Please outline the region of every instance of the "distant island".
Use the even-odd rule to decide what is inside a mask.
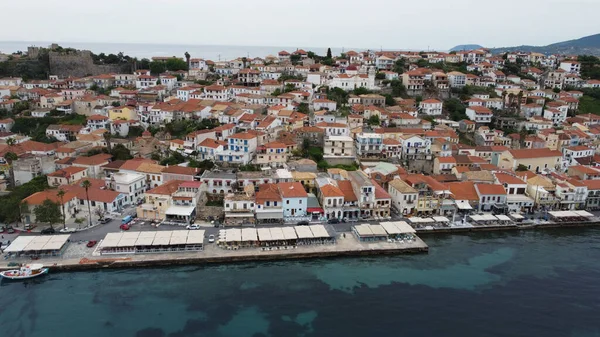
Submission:
[[[479,49],[484,48],[483,46],[476,44],[465,44],[463,45],[459,45],[454,47],[449,50],[450,52],[455,51],[466,51]]]
[[[495,54],[518,51],[527,52],[535,52],[548,55],[550,54],[573,55],[593,55],[597,56],[600,55],[600,34],[596,34],[577,39],[560,42],[544,46],[538,46],[524,45],[513,47],[492,48],[490,51]]]

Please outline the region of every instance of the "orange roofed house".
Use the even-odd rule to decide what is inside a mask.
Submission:
[[[76,193],[70,192],[66,192],[61,201],[57,194],[58,190],[47,190],[35,193],[23,200],[28,206],[27,212],[24,212],[24,221],[27,223],[37,223],[35,216],[35,208],[43,203],[47,199],[48,199],[61,205],[60,210],[61,208],[61,215],[64,204],[65,216],[65,221],[74,218],[74,211],[77,206],[77,197]]]

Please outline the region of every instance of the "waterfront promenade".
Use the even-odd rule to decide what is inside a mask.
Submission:
[[[295,249],[263,251],[259,248],[248,248],[236,250],[226,250],[218,247],[214,244],[204,244],[204,251],[192,252],[183,252],[139,254],[99,255],[94,248],[87,248],[84,243],[73,242],[68,245],[61,257],[51,258],[42,258],[35,261],[50,267],[52,271],[61,270],[86,270],[102,268],[118,268],[167,266],[193,264],[226,263],[253,261],[285,260],[296,259],[382,255],[417,253],[424,253],[428,252],[428,245],[417,236],[415,241],[401,243],[384,241],[369,243],[359,242],[353,235],[338,236],[336,244],[299,246]],[[2,260],[0,264],[0,269],[9,269],[8,262],[30,263],[32,259],[22,258]]]

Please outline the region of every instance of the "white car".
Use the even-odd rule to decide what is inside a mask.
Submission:
[[[210,236],[209,234],[208,242],[210,243],[214,243],[215,241],[215,235],[211,234]]]
[[[61,228],[59,232],[62,233],[72,233],[76,231],[74,228],[72,228],[66,227],[62,229]]]
[[[196,224],[194,224],[186,226],[186,229],[191,230],[196,230],[201,228],[200,225]]]

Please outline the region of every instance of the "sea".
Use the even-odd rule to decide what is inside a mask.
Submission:
[[[101,53],[110,54],[110,53],[117,54],[121,52],[132,57],[145,58],[150,58],[154,56],[175,56],[183,58],[185,53],[188,52],[192,58],[201,58],[216,61],[220,61],[231,60],[240,57],[247,57],[252,58],[259,57],[263,58],[270,54],[276,56],[280,51],[285,50],[291,53],[298,49],[302,49],[306,51],[312,51],[319,55],[326,56],[327,48],[303,46],[290,46],[286,47],[278,46],[245,46],[223,45],[187,45],[163,44],[119,43],[97,43],[75,42],[56,42],[64,48],[68,47],[83,50],[89,50],[97,54]],[[26,51],[29,46],[48,47],[52,42],[36,41],[38,42],[24,41],[0,41],[0,53],[6,54],[21,51]],[[369,48],[351,48],[331,47],[333,55],[338,55],[345,51],[353,50],[358,51],[366,50]]]
[[[431,236],[423,237],[430,247],[430,254],[354,258],[269,262],[142,269],[102,270],[83,272],[57,272],[24,282],[0,282],[0,336],[41,337],[99,336],[164,337],[205,336],[217,337],[314,336],[411,336],[479,337],[508,336],[581,337],[600,336],[600,229],[574,229],[570,230],[525,231]]]

